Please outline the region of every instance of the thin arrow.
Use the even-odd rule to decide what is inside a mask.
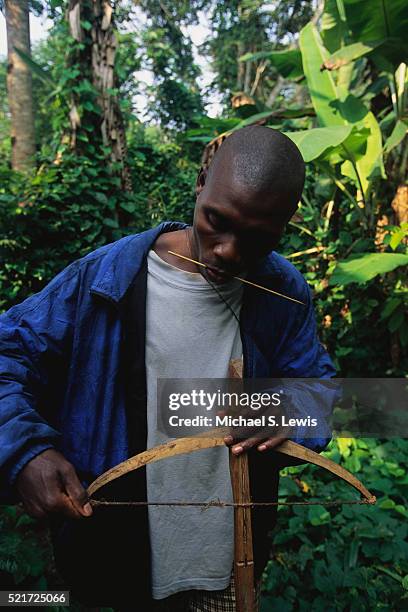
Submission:
[[[260,285],[252,282],[240,277],[235,276],[231,277],[243,283],[247,284],[254,287],[268,292],[283,298],[305,306],[306,304],[303,302],[294,298],[287,296],[283,294]],[[168,249],[168,253],[180,258],[191,262],[201,267],[208,268],[207,264],[204,264],[186,256],[182,255]]]

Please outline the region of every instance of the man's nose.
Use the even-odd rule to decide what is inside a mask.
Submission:
[[[231,269],[239,269],[242,263],[242,258],[237,240],[232,238],[221,242],[216,245],[213,250],[215,255],[217,259],[225,263],[226,267]]]

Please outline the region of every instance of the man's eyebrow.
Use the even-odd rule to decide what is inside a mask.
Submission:
[[[223,216],[223,214],[219,212],[215,204],[205,204],[204,207],[207,210],[205,211],[211,212],[217,215],[218,216]]]

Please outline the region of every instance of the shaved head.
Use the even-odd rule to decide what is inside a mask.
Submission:
[[[249,126],[232,133],[222,144],[216,153],[210,166],[205,182],[209,184],[214,180],[223,180],[233,184],[236,189],[242,189],[262,199],[265,205],[283,216],[286,210],[289,217],[295,210],[300,199],[303,188],[305,175],[305,164],[297,147],[288,137],[276,130],[262,126]]]
[[[193,258],[207,266],[202,274],[216,282],[223,282],[227,278],[249,270],[260,260],[277,247],[288,222],[295,212],[303,189],[305,173],[305,166],[299,150],[289,138],[276,130],[261,126],[248,126],[233,133],[224,141],[214,156],[209,168],[201,167],[196,186],[196,203],[191,233]]]

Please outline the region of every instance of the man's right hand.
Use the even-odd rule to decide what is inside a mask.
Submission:
[[[59,513],[72,518],[88,517],[92,515],[92,508],[86,492],[78,478],[74,467],[57,451],[53,449],[47,449],[28,462],[18,475],[16,482],[16,487],[20,495],[26,511],[31,516],[37,518],[44,518],[50,514]]]

